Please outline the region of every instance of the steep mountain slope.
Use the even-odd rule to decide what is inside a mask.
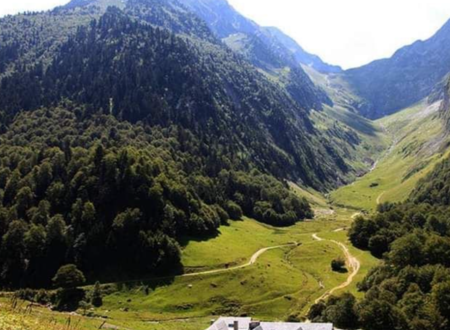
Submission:
[[[378,124],[360,115],[358,110],[361,103],[361,98],[356,95],[348,84],[349,83],[338,74],[325,74],[317,71],[310,67],[303,66],[305,71],[316,85],[325,91],[332,101],[331,104],[325,105],[322,111],[316,111],[312,112],[311,119],[317,127],[321,127],[325,131],[334,136],[332,141],[336,141],[336,148],[346,155],[345,159],[349,162],[356,171],[358,177],[367,173],[376,161],[389,146],[390,140],[389,134]],[[349,143],[349,141],[357,141],[357,143]]]
[[[339,135],[356,145],[360,143],[351,132],[341,131],[338,125],[331,130],[316,127],[310,119],[311,111],[323,104],[318,89],[299,66],[288,70],[290,81],[275,80],[218,40],[205,23],[177,1],[131,0],[109,8],[117,2],[104,0],[76,1],[51,12],[21,15],[0,20],[0,49],[5,49],[0,58],[1,77],[0,88],[1,129],[0,140],[0,285],[4,287],[47,286],[60,266],[74,262],[91,280],[109,276],[104,270],[111,270],[115,279],[181,272],[180,244],[187,237],[211,237],[229,218],[238,219],[244,215],[274,226],[287,226],[313,216],[309,203],[288,190],[287,180],[323,191],[349,180],[355,172],[342,156],[349,151],[336,148]]]
[[[311,112],[313,122],[327,140],[327,144],[339,154],[351,167],[354,173],[362,174],[367,171],[375,160],[377,154],[384,146],[382,139],[383,132],[379,130],[366,120],[355,115],[355,107],[359,106],[360,102],[355,101],[351,104],[347,104],[349,98],[356,98],[352,92],[346,91],[346,97],[336,94],[342,94],[342,90],[335,84],[328,84],[330,72],[341,72],[340,68],[323,63],[318,57],[307,53],[293,40],[275,28],[264,28],[238,14],[226,1],[190,0],[184,3],[193,11],[205,20],[215,34],[221,38],[227,46],[237,53],[243,56],[271,80],[280,84],[296,102],[301,102],[307,95],[312,93],[318,96],[320,104],[315,103],[313,107],[316,111]]]
[[[292,171],[304,184],[322,189],[330,184],[326,182],[341,182],[349,170],[342,159],[331,149],[320,141],[307,117],[308,110],[318,103],[316,95],[308,89],[303,89],[296,102],[275,84],[265,78],[244,61],[221,45],[197,38],[185,41],[172,35],[132,21],[124,16],[123,22],[117,19],[112,29],[116,34],[109,33],[101,26],[93,25],[90,31],[82,29],[56,52],[55,60],[47,68],[40,62],[31,67],[21,67],[2,81],[0,107],[10,116],[22,109],[31,110],[57,102],[63,98],[68,98],[115,115],[119,118],[134,121],[146,119],[152,125],[180,124],[202,135],[228,136],[228,144],[245,148],[244,155],[267,170],[267,165],[282,176]],[[192,31],[188,19],[181,19],[183,12],[164,2],[153,0],[128,2],[125,14],[158,25],[155,13],[172,9],[173,13],[163,24],[185,35]],[[121,14],[115,12],[101,20],[105,26]],[[155,40],[153,48],[142,47],[146,39]],[[202,30],[201,24],[196,24],[191,36]],[[342,176],[335,177],[335,167],[342,171]],[[315,160],[319,154],[324,161],[320,165]],[[168,39],[169,43],[158,42],[159,38]],[[99,37],[94,33],[96,29],[103,31]],[[113,56],[115,52],[121,53],[122,57]],[[143,58],[149,58],[147,62],[138,62]],[[177,81],[185,81],[184,85],[177,85]],[[200,125],[211,121],[212,125]],[[112,38],[110,45],[105,41]]]
[[[450,20],[431,38],[425,41],[418,41],[411,45],[403,48],[396,52],[391,58],[376,61],[363,67],[346,71],[344,75],[358,95],[365,99],[366,103],[361,109],[361,114],[369,118],[376,119],[393,113],[410,106],[428,96],[437,84],[441,82],[450,71]]]

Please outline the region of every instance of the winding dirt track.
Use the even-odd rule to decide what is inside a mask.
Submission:
[[[384,192],[383,192],[378,196],[376,201],[377,205],[380,205],[381,203],[381,199],[386,192],[385,190]]]
[[[207,275],[221,273],[246,268],[256,263],[260,256],[267,252],[271,250],[284,248],[287,247],[294,247],[298,246],[298,243],[294,242],[288,244],[270,247],[265,248],[261,249],[254,254],[253,255],[247,263],[242,265],[226,268],[217,269],[213,270],[191,273],[180,275],[177,277],[191,277],[203,275]]]
[[[353,220],[357,217],[362,215],[362,213],[361,212],[358,212],[354,213],[351,217],[352,221]]]
[[[349,250],[343,243],[333,240],[325,240],[333,243],[338,245],[344,253],[346,260],[347,264],[351,270],[351,272],[346,281],[340,285],[331,289],[323,294],[322,296],[315,300],[316,304],[322,300],[327,298],[337,291],[345,288],[352,284],[354,278],[358,273],[360,269],[361,265],[359,260],[351,254]],[[319,241],[325,241],[324,239],[320,238],[317,234],[313,234],[312,236],[314,240]]]

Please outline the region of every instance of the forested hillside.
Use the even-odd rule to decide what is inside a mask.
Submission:
[[[226,0],[215,1],[209,0],[189,0],[182,3],[204,20],[213,33],[219,38],[232,50],[243,57],[273,82],[277,83],[295,102],[304,107],[307,99],[309,107],[313,109],[309,116],[315,127],[321,131],[322,138],[332,152],[343,159],[351,171],[350,179],[354,179],[358,175],[366,172],[374,162],[384,143],[380,139],[383,132],[363,118],[358,117],[355,113],[360,105],[360,100],[349,102],[348,98],[357,99],[350,89],[341,85],[331,86],[330,81],[335,77],[335,73],[342,72],[341,68],[324,63],[319,57],[305,52],[299,44],[279,30],[271,27],[262,27],[238,13]]]
[[[308,52],[277,28],[262,27],[241,15],[224,0],[74,0],[49,12],[26,13],[0,18],[0,290],[17,290],[10,303],[14,315],[22,313],[17,298],[48,304],[59,310],[78,310],[76,317],[88,316],[93,328],[178,330],[181,322],[206,325],[213,314],[246,315],[295,321],[330,322],[342,329],[387,330],[450,330],[450,159],[448,149],[450,127],[449,22],[434,37],[399,50],[391,59],[377,61],[361,68],[343,71]],[[397,115],[371,121],[415,104]],[[393,196],[401,203],[382,203]],[[0,308],[4,308],[7,297],[0,296]],[[379,205],[375,214],[365,212]]]
[[[108,2],[100,1],[76,1],[48,13],[30,13],[0,20],[1,67],[0,109],[1,115],[0,243],[1,283],[3,287],[49,286],[57,270],[65,264],[75,264],[91,279],[109,277],[107,269],[116,277],[134,277],[181,272],[179,243],[187,236],[204,237],[212,235],[229,219],[238,219],[245,215],[275,226],[287,226],[313,216],[307,201],[290,193],[285,179],[323,190],[344,182],[353,171],[330,143],[331,137],[316,129],[309,118],[310,109],[321,105],[320,96],[311,81],[298,79],[290,95],[287,89],[269,80],[244,58],[221,43],[201,20],[177,3],[153,0],[134,0],[120,6],[107,8]],[[128,269],[126,275],[118,269]]]
[[[2,205],[0,212],[2,286],[46,286],[60,266],[67,263],[75,263],[91,276],[106,269],[112,270],[129,269],[130,275],[175,272],[179,266],[179,247],[177,241],[184,236],[212,234],[230,218],[239,219],[243,213],[265,222],[280,226],[291,224],[312,214],[306,202],[293,195],[279,181],[255,171],[238,171],[230,159],[222,158],[227,165],[214,177],[208,176],[208,172],[213,170],[213,158],[197,157],[204,146],[189,132],[178,127],[154,128],[141,124],[133,125],[102,114],[87,115],[83,109],[68,103],[56,108],[43,109],[19,115],[1,137],[1,173]]]
[[[44,105],[54,104],[63,98],[68,98],[83,104],[88,104],[95,111],[101,108],[106,114],[111,112],[118,118],[132,121],[147,120],[154,125],[180,124],[202,135],[208,135],[212,130],[228,139],[233,145],[245,148],[244,157],[248,157],[277,176],[283,175],[321,190],[334,184],[343,182],[351,170],[345,163],[341,155],[328,146],[326,140],[312,126],[307,116],[309,109],[320,103],[312,90],[301,90],[302,83],[298,82],[296,98],[288,97],[285,90],[271,83],[242,59],[223,46],[195,37],[187,39],[183,38],[191,29],[185,25],[188,19],[179,27],[176,14],[165,20],[165,24],[181,33],[179,37],[168,31],[155,29],[134,18],[158,24],[154,17],[160,3],[154,0],[147,0],[136,3],[130,2],[125,12],[111,11],[98,23],[80,29],[62,45],[56,45],[55,60],[46,65],[38,60],[33,65],[21,66],[2,80],[0,107],[10,116],[21,109],[32,110]],[[152,4],[152,15],[147,15],[145,8]],[[324,161],[317,163],[312,155],[319,155]],[[168,5],[164,2],[160,10],[167,13]],[[196,26],[193,36],[201,28],[201,24],[188,24]],[[159,46],[146,48],[150,41]],[[183,15],[176,7],[173,12]],[[115,52],[121,52],[121,57],[114,56]],[[144,56],[152,61],[141,61]],[[62,18],[67,14],[58,11]],[[36,21],[43,14],[36,14]],[[111,27],[116,33],[108,33]],[[211,121],[210,125],[199,124]],[[98,57],[97,51],[105,57]],[[178,81],[186,82],[179,86]]]

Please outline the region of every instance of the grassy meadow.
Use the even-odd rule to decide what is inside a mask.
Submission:
[[[330,264],[333,259],[344,255],[340,247],[329,240],[336,240],[348,244],[345,229],[350,225],[352,210],[338,209],[332,214],[320,213],[315,221],[307,221],[288,228],[276,228],[259,223],[251,219],[230,222],[229,226],[222,227],[216,237],[203,241],[192,240],[183,247],[183,263],[188,271],[195,272],[212,269],[225,269],[230,266],[246,264],[254,253],[263,248],[295,242],[299,244],[268,251],[261,255],[254,264],[242,269],[225,271],[221,273],[156,280],[109,284],[103,286],[105,296],[103,306],[94,310],[91,318],[52,312],[44,308],[35,308],[31,314],[19,309],[13,310],[7,308],[8,302],[5,298],[2,302],[0,314],[5,330],[42,330],[36,324],[47,330],[85,330],[98,329],[102,324],[109,329],[158,330],[200,330],[207,327],[211,319],[220,315],[249,315],[262,320],[284,320],[294,316],[300,319],[305,316],[313,301],[332,288],[341,284],[347,279],[348,273],[332,272]],[[361,260],[362,268],[356,279],[360,280],[377,261],[367,253],[351,247],[351,252]],[[356,282],[344,290],[357,294]],[[316,232],[324,241],[315,241],[312,236]],[[70,317],[72,328],[67,328],[67,321]],[[9,324],[18,324],[18,328],[8,328]]]
[[[349,274],[332,272],[330,264],[334,258],[345,255],[339,246],[327,239],[348,243],[345,231],[334,232],[350,225],[352,210],[339,209],[333,214],[319,216],[317,220],[304,222],[289,228],[274,228],[249,219],[231,222],[229,226],[222,227],[218,236],[206,241],[192,241],[183,248],[183,263],[190,272],[229,267],[247,263],[253,254],[262,248],[297,242],[298,246],[285,247],[268,251],[260,256],[255,264],[245,268],[218,273],[186,277],[176,277],[171,279],[107,285],[109,294],[104,298],[104,305],[95,312],[99,315],[110,318],[114,324],[127,324],[131,321],[169,326],[170,322],[179,322],[180,329],[190,329],[188,323],[221,315],[250,315],[263,320],[285,320],[291,316],[301,317],[305,315],[313,301],[332,288],[344,282]],[[358,276],[360,280],[377,261],[366,252],[350,249],[362,262],[363,266]],[[311,237],[316,232],[326,240],[318,242]],[[356,283],[343,291],[350,291],[357,294]]]

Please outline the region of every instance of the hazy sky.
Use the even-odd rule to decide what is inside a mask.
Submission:
[[[14,14],[18,12],[29,11],[35,11],[51,9],[57,6],[65,4],[71,0],[0,0],[0,16],[3,16],[7,14]]]
[[[280,28],[299,42],[307,51],[317,54],[330,63],[340,65],[346,68],[358,66],[380,58],[389,57],[399,48],[416,40],[430,38],[450,17],[450,0],[229,0],[232,5],[247,17],[251,18],[261,25],[276,26]],[[0,16],[26,10],[39,10],[48,9],[69,2],[69,0],[0,0]]]

